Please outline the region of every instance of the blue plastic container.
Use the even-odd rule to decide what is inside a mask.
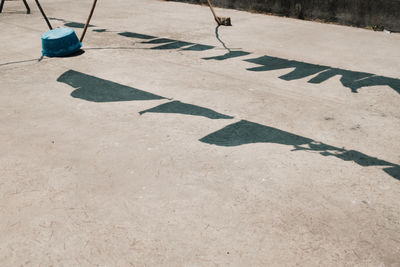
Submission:
[[[41,36],[42,42],[42,55],[50,57],[58,57],[67,56],[76,52],[79,51],[82,45],[73,29],[69,28],[56,28],[45,33]]]

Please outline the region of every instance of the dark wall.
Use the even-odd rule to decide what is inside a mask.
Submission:
[[[212,4],[218,7],[230,8],[251,11],[273,13],[278,15],[308,19],[318,19],[326,21],[361,27],[372,27],[383,30],[383,28],[394,31],[400,31],[400,0],[211,0]],[[200,4],[206,4],[207,0],[166,0],[169,1],[175,1]]]

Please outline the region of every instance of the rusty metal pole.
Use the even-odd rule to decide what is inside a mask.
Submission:
[[[208,4],[214,17],[214,18],[218,25],[221,25],[222,24],[220,19],[216,14],[211,4],[210,0],[206,0],[208,1]]]
[[[81,41],[82,43],[84,38],[88,27],[93,14],[97,3],[97,0],[94,0],[91,11],[90,12],[89,16],[87,20],[83,31],[80,39],[80,43]]]
[[[211,0],[207,0],[209,6],[214,17],[214,18],[218,25],[227,26],[232,26],[230,17],[218,17],[215,12],[210,1]]]

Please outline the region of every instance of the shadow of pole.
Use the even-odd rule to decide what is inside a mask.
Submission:
[[[228,52],[229,54],[231,51],[231,49],[226,46],[226,45],[221,39],[219,35],[219,29],[221,25],[217,25],[219,26],[216,26],[215,30],[215,34],[218,41],[223,45],[224,49],[226,49]]]
[[[208,60],[216,60],[220,61],[228,59],[233,58],[244,56],[250,54],[250,52],[242,51],[232,51],[232,49],[228,48],[225,43],[220,37],[219,33],[219,29],[221,25],[218,25],[215,30],[215,35],[217,39],[222,45],[225,50],[227,50],[227,53],[223,54],[225,55],[210,57],[203,58],[201,59]]]

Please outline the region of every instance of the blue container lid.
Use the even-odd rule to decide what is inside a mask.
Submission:
[[[41,36],[42,42],[42,53],[44,56],[53,57],[67,56],[76,52],[82,47],[82,45],[77,36],[75,32],[70,28],[56,28],[45,33]]]

